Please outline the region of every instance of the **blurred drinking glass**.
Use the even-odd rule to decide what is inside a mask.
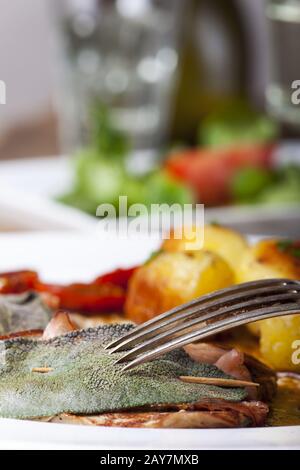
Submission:
[[[159,149],[166,137],[171,96],[175,84],[178,58],[177,53],[177,42],[179,2],[172,0],[56,0],[56,14],[62,47],[61,61],[64,92],[60,99],[60,112],[62,124],[63,138],[68,150],[81,147],[88,142],[90,113],[90,107],[98,100],[108,108],[112,119],[117,129],[124,131],[130,137],[134,150]]]
[[[296,90],[300,88],[300,59],[299,55],[300,35],[300,0],[268,0],[266,3],[266,14],[268,19],[270,32],[271,59],[270,68],[270,81],[267,90],[267,102],[269,110],[275,117],[286,123],[300,126],[300,103],[298,102],[296,94],[300,97],[300,93]]]

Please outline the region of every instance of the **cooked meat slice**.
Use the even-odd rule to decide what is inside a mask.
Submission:
[[[196,343],[194,344],[188,345],[184,348],[191,358],[199,362],[203,362],[216,365],[219,369],[236,378],[242,380],[251,381],[251,375],[244,363],[244,353],[235,349],[227,349],[211,343]]]
[[[262,403],[256,402],[243,402],[239,404],[229,404],[222,400],[213,402],[196,404],[192,407],[185,406],[177,411],[146,411],[105,413],[98,415],[93,415],[83,416],[65,413],[47,419],[48,422],[71,424],[78,424],[100,426],[110,426],[144,428],[228,428],[252,426],[258,426],[264,423],[266,417],[268,412],[268,407]]]
[[[185,347],[185,351],[196,361],[209,363],[214,365],[224,372],[240,380],[252,381],[251,375],[244,363],[244,355],[242,352],[235,349],[228,350],[212,343],[195,343],[197,344],[192,344]],[[257,398],[257,390],[251,387],[247,388],[249,397],[253,399]]]
[[[244,427],[248,425],[248,419],[238,413],[222,412],[214,412],[188,411],[181,410],[177,412],[158,412],[120,413],[106,413],[101,415],[87,416],[80,416],[65,414],[55,417],[48,421],[58,423],[77,424],[101,426],[110,426],[140,428],[221,428]]]
[[[215,364],[218,368],[222,370],[226,373],[234,377],[239,380],[252,381],[251,375],[244,363],[244,353],[235,349],[232,349],[221,356]],[[251,399],[257,399],[257,390],[252,387],[247,387],[248,395]]]
[[[67,312],[62,311],[58,311],[53,317],[45,329],[43,335],[43,340],[48,340],[75,330],[77,329],[76,325],[72,322]]]
[[[220,358],[224,354],[229,350],[221,346],[211,343],[200,342],[198,343],[193,343],[188,345],[183,348],[189,355],[192,359],[198,362],[204,362],[210,364],[215,364]]]
[[[268,405],[260,401],[245,401],[237,403],[229,403],[224,400],[216,401],[218,400],[211,400],[206,403],[204,402],[196,404],[196,409],[204,409],[206,408],[212,412],[219,410],[220,411],[225,410],[233,412],[237,412],[244,416],[248,417],[251,426],[261,426],[264,424],[269,411]]]
[[[198,362],[205,362],[214,365],[224,372],[238,379],[258,382],[261,386],[258,390],[251,387],[247,389],[251,399],[256,399],[271,400],[276,391],[276,375],[274,371],[267,366],[256,359],[236,349],[232,349],[212,343],[205,343],[201,342],[188,345],[184,348],[191,358]]]
[[[218,368],[238,379],[248,381],[252,381],[251,375],[244,363],[244,353],[235,349],[233,349],[223,354],[220,358],[219,358],[215,364]]]

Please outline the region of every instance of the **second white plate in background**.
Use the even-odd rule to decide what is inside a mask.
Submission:
[[[70,159],[62,157],[43,157],[39,158],[0,162],[0,231],[4,229],[19,230],[85,229],[93,227],[96,222],[95,218],[76,209],[71,208],[55,201],[55,197],[65,192],[72,186],[72,171]],[[205,210],[206,222],[214,221],[229,225],[245,233],[259,234],[284,235],[288,237],[300,237],[300,205],[285,204],[278,206],[245,206],[247,205],[210,208]],[[284,162],[291,162],[300,164],[300,144],[289,145],[282,146],[276,159],[278,168]]]

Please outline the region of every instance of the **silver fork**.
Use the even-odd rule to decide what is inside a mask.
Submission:
[[[122,370],[129,369],[158,357],[172,350],[240,325],[277,316],[288,315],[300,312],[300,281],[294,281],[287,279],[268,279],[240,284],[205,295],[166,312],[136,327],[129,333],[106,346],[110,353],[128,351],[115,363],[126,363]]]

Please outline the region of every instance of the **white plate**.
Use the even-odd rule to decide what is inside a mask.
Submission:
[[[0,419],[0,448],[23,448],[27,449],[62,448],[131,449],[252,449],[300,449],[300,426],[290,427],[221,430],[135,429],[94,427]],[[101,273],[119,266],[130,266],[142,262],[157,246],[158,241],[149,239],[129,240],[112,238],[104,240],[97,234],[81,235],[73,233],[45,233],[9,234],[0,235],[0,272],[15,269],[29,268],[38,270],[42,278],[47,281],[68,282],[79,280],[88,280]]]

